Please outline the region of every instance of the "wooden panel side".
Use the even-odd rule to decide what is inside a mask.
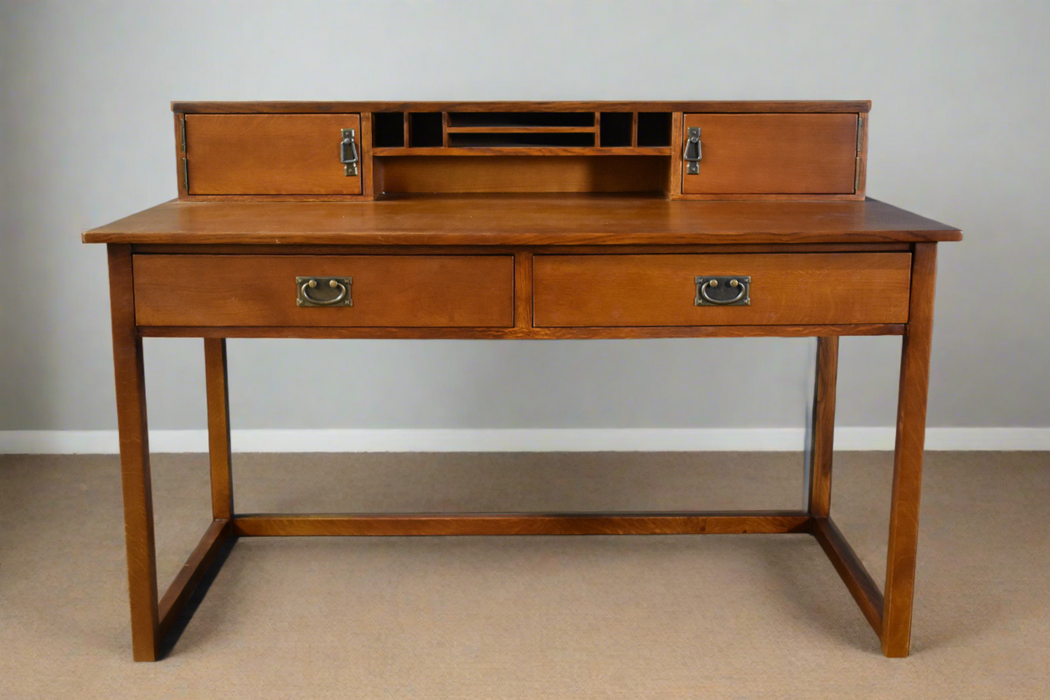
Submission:
[[[359,156],[361,160],[360,169],[361,188],[360,192],[364,199],[373,200],[375,192],[373,178],[374,167],[373,160],[373,140],[372,133],[374,122],[372,112],[360,115],[360,129],[358,135]]]
[[[671,170],[667,191],[669,200],[682,199],[683,180],[684,120],[684,114],[677,112],[672,114],[672,149],[670,166]]]
[[[189,195],[187,187],[188,179],[188,163],[186,159],[185,114],[174,113],[175,133],[175,144],[177,189],[179,199],[183,199]]]
[[[869,115],[865,114],[858,114],[858,139],[856,184],[855,193],[859,198],[863,199],[866,192],[866,181],[868,157],[867,155],[868,149]]]

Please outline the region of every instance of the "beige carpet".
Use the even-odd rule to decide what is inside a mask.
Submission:
[[[169,657],[155,665],[131,662],[117,459],[113,457],[0,457],[0,698],[481,698],[1050,698],[1050,453],[932,453],[927,456],[912,656],[901,661],[882,658],[878,642],[815,540],[806,535],[762,536],[243,539],[238,542]],[[239,511],[508,510],[795,508],[802,502],[800,458],[793,454],[330,455],[238,455],[235,476]],[[160,579],[165,587],[210,520],[205,457],[157,455],[153,461]],[[833,514],[877,580],[883,576],[891,457],[883,453],[844,453],[837,457]]]

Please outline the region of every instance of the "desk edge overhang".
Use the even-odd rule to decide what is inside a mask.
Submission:
[[[277,206],[289,213],[306,205],[344,208],[347,212],[377,204],[352,202],[186,202],[174,199],[82,233],[82,242],[107,244],[250,245],[516,246],[711,245],[814,244],[954,242],[962,240],[961,230],[870,198],[860,202],[753,202],[753,206],[791,213],[792,205],[819,212],[822,204],[834,212],[855,208],[876,207],[897,218],[896,226],[857,226],[829,227],[825,222],[813,229],[803,223],[793,227],[731,227],[675,226],[664,229],[654,224],[635,230],[610,230],[596,223],[592,229],[576,221],[572,227],[537,225],[526,230],[498,230],[498,226],[481,227],[465,215],[463,227],[431,227],[424,225],[311,230],[311,216],[306,216],[293,227],[269,228],[264,224],[249,230],[212,224],[205,232],[169,223],[159,226],[150,217],[176,214],[184,207],[222,212],[233,207]],[[698,220],[726,202],[676,202],[667,203],[679,210],[695,211]]]
[[[487,233],[453,234],[446,232],[409,231],[342,234],[338,233],[319,233],[279,234],[262,232],[254,233],[211,233],[207,234],[88,232],[82,234],[82,242],[87,244],[168,245],[210,245],[383,246],[460,246],[468,247],[595,246],[670,246],[739,245],[924,243],[955,242],[962,240],[962,233],[955,231],[871,231],[860,234],[809,234],[802,232],[778,234],[729,233],[683,234],[619,234],[574,232],[570,234],[550,233]]]

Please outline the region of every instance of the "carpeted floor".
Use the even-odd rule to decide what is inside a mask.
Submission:
[[[890,661],[815,540],[806,535],[757,536],[243,539],[237,543],[170,655],[157,664],[133,664],[130,651],[118,462],[111,456],[0,456],[0,698],[262,698],[632,698],[1050,698],[1050,453],[929,453],[925,478],[911,658]],[[352,455],[236,455],[235,480],[238,511],[633,510],[660,509],[797,508],[803,491],[799,456],[786,454],[616,454]],[[204,456],[156,455],[153,462],[160,581],[164,589],[209,522],[207,470]],[[891,460],[887,453],[843,453],[837,456],[833,515],[875,577],[883,577]]]

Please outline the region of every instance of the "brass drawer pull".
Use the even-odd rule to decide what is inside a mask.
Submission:
[[[296,277],[296,283],[298,292],[297,305],[303,307],[342,306],[353,306],[351,290],[352,282],[352,277]],[[327,294],[311,295],[310,290],[319,289],[326,290]]]
[[[740,306],[750,305],[750,291],[751,277],[737,275],[733,276],[695,276],[696,293],[694,303],[697,306],[707,305]],[[712,295],[711,291],[717,289],[737,290],[734,296],[730,290],[728,297],[721,294]]]

